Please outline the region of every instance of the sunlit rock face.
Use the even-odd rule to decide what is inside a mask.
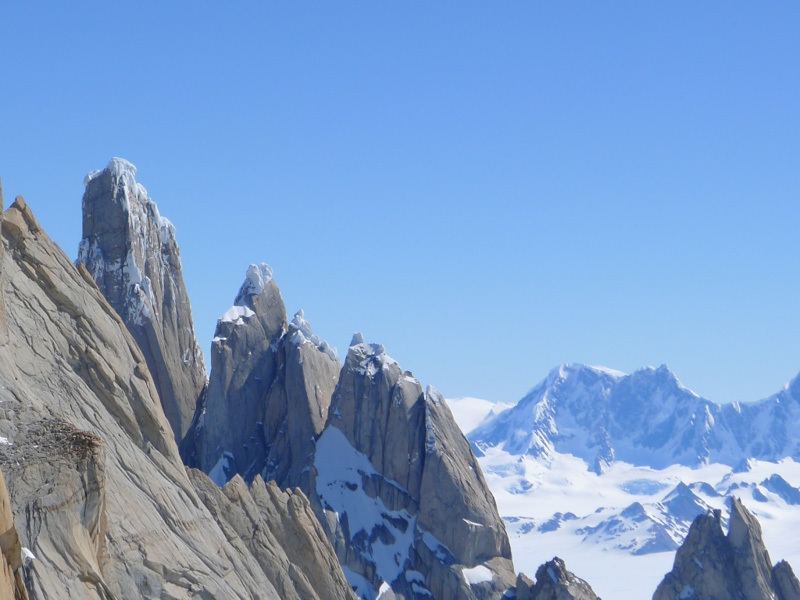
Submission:
[[[221,491],[205,475],[186,472],[143,352],[114,308],[110,305],[83,264],[74,265],[47,236],[24,201],[20,198],[3,213],[0,267],[5,293],[6,338],[0,345],[0,465],[8,487],[10,507],[19,542],[5,528],[0,544],[12,571],[22,554],[25,588],[32,598],[176,598],[353,599],[330,543],[313,520],[302,492],[285,493],[263,485],[247,488],[240,481]],[[0,492],[0,520],[9,518]],[[264,535],[253,537],[252,527],[258,527]],[[310,549],[304,555],[297,546]]]
[[[108,301],[133,335],[141,349],[156,386],[163,409],[178,441],[185,435],[195,411],[196,402],[207,380],[202,353],[195,339],[190,303],[183,281],[179,249],[175,237],[175,228],[168,220],[160,215],[157,206],[147,195],[147,190],[135,180],[136,168],[124,159],[113,158],[105,169],[87,174],[82,204],[83,214],[83,236],[79,247],[78,262],[84,265]]]

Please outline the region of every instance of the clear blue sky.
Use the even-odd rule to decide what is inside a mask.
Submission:
[[[138,165],[137,179],[176,226],[199,341],[207,354],[217,318],[230,306],[250,262],[271,263],[290,314],[302,307],[316,332],[344,354],[353,331],[362,331],[421,379],[449,396],[471,395],[514,402],[559,362],[588,362],[627,371],[667,362],[686,386],[715,401],[755,400],[778,390],[800,367],[800,3],[780,2],[456,2],[206,3],[171,2],[5,3],[0,10],[0,170],[7,204],[22,193],[51,237],[74,259],[80,237],[82,177],[118,155]]]

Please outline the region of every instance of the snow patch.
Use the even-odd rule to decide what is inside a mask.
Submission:
[[[245,301],[247,297],[254,295],[260,295],[263,291],[265,286],[272,280],[273,274],[272,268],[267,263],[261,263],[257,264],[252,264],[248,267],[245,280],[240,289],[234,303],[236,305],[240,305]]]
[[[240,325],[244,323],[244,320],[249,318],[255,315],[255,312],[249,308],[245,306],[234,305],[225,312],[219,320],[222,322],[229,322],[235,325]]]
[[[295,315],[289,326],[290,335],[289,339],[291,343],[297,346],[308,343],[314,346],[319,350],[325,353],[333,360],[338,361],[338,354],[336,348],[331,348],[326,341],[322,340],[313,333],[309,324],[304,318],[304,312],[301,308]]]
[[[23,562],[23,564],[25,567],[29,566],[32,561],[36,560],[36,556],[31,552],[31,550],[25,547],[21,547],[21,551]]]
[[[487,582],[491,582],[493,576],[492,571],[483,565],[479,565],[472,568],[464,568],[462,571],[463,576],[469,585],[475,585]]]
[[[363,489],[364,478],[379,476],[366,455],[359,452],[352,446],[342,431],[335,427],[327,427],[317,442],[314,465],[317,470],[316,489],[324,506],[336,512],[339,520],[351,540],[359,539],[360,554],[367,560],[375,564],[376,574],[385,582],[391,582],[401,575],[413,543],[417,517],[404,510],[392,510],[386,507],[381,499],[370,497]],[[404,490],[395,481],[385,480],[399,489]]]
[[[8,438],[4,437],[0,437],[0,445],[12,445]]]

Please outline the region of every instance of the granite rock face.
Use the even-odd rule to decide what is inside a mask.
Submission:
[[[156,204],[148,197],[145,188],[135,180],[136,167],[123,159],[113,158],[104,170],[93,172],[86,176],[83,200],[83,237],[79,247],[78,262],[84,265],[110,304],[121,317],[141,349],[156,386],[163,409],[178,441],[185,435],[195,411],[196,402],[206,382],[205,366],[201,352],[195,338],[190,304],[183,281],[179,249],[175,239],[175,229],[169,221],[160,215]]]
[[[773,567],[763,542],[759,523],[737,498],[732,498],[729,532],[726,537],[721,528],[721,511],[712,511],[697,518],[692,525],[684,543],[677,552],[673,569],[659,585],[653,597],[654,600],[684,600],[713,598],[717,600],[795,600],[800,586],[788,563],[782,562]]]
[[[207,486],[186,472],[144,355],[117,311],[107,302],[82,264],[74,265],[46,235],[21,197],[2,215],[3,252],[0,262],[5,291],[6,341],[0,345],[0,436],[9,442],[0,444],[0,461],[21,546],[28,548],[36,558],[23,568],[25,586],[31,598],[282,598],[281,581],[307,581],[308,598],[347,598],[350,593],[331,547],[310,519],[301,493],[283,495],[234,487],[225,491],[224,509],[211,511]],[[259,508],[258,528],[271,531],[255,545],[237,534],[239,507],[249,507],[248,494]],[[299,542],[314,550],[307,556],[286,549]],[[271,552],[277,561],[266,569],[263,556]]]
[[[18,533],[15,526],[12,512],[11,503],[2,473],[0,473],[0,552],[2,556],[0,560],[0,600],[28,600],[29,597],[22,578],[24,561],[23,552]]]
[[[381,345],[364,343],[360,335],[354,336],[330,407],[327,427],[318,440],[314,466],[316,491],[323,509],[321,517],[341,561],[359,593],[368,598],[389,587],[397,597],[412,598],[429,594],[438,599],[473,598],[499,598],[514,585],[515,579],[506,530],[470,446],[461,433],[441,395],[433,387],[424,391],[418,381],[387,355]]]
[[[566,569],[565,562],[556,556],[554,559],[540,566],[537,570],[535,583],[523,574],[518,575],[516,589],[516,600],[600,600],[596,595],[589,584]]]
[[[255,557],[267,577],[283,600],[317,600],[323,598],[349,600],[355,597],[345,579],[332,548],[325,537],[305,495],[298,491],[282,491],[275,482],[264,482],[258,474],[249,488],[240,476],[235,476],[221,489],[199,470],[190,470],[190,476],[201,498],[210,511],[222,524],[228,538],[232,543],[246,547],[246,551]]]
[[[222,485],[236,473],[249,482],[258,475],[267,480],[274,480],[282,487],[300,487],[306,492],[310,491],[309,468],[314,454],[314,441],[325,425],[332,392],[338,380],[340,364],[334,351],[312,332],[301,311],[288,323],[283,302],[269,266],[263,263],[249,266],[245,281],[236,297],[234,305],[219,319],[212,345],[212,367],[207,394],[181,447],[181,453],[186,463],[207,473],[218,485]]]

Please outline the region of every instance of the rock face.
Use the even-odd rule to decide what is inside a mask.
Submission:
[[[323,598],[350,600],[353,595],[333,552],[304,494],[298,491],[283,491],[273,482],[264,482],[258,474],[249,489],[238,474],[221,489],[199,470],[191,470],[190,476],[206,507],[222,524],[228,538],[234,545],[247,547],[246,553],[252,554],[283,600],[315,600]]]
[[[269,266],[264,263],[248,267],[247,275],[232,307],[219,319],[212,345],[212,367],[207,395],[181,448],[185,463],[205,471],[218,485],[222,485],[235,474],[241,474],[248,483],[260,474],[263,479],[276,481],[281,487],[300,487],[307,492],[311,489],[309,470],[314,451],[314,440],[321,432],[326,421],[332,392],[338,380],[340,364],[334,351],[313,334],[301,311],[288,323],[283,302]]]
[[[300,310],[288,324],[281,296],[268,265],[251,265],[233,305],[218,322],[212,348],[212,364],[208,392],[180,449],[185,462],[202,470],[220,487],[240,475],[245,482],[273,481],[281,488],[297,486],[306,494],[353,587],[364,598],[374,598],[380,593],[391,593],[402,599],[430,595],[441,600],[460,598],[499,598],[515,581],[506,531],[470,446],[461,433],[439,393],[432,389],[423,392],[419,382],[387,356],[382,348],[355,337],[343,368],[331,348],[314,334]]]
[[[522,574],[518,575],[516,589],[516,600],[600,600],[596,595],[589,584],[567,570],[564,561],[556,556],[554,559],[540,566],[537,570],[535,583]]]
[[[2,473],[0,473],[0,533],[0,551],[3,555],[0,559],[0,600],[27,600],[29,596],[23,582],[22,576],[23,562],[23,551],[16,528],[14,524],[11,503]]]
[[[3,214],[2,231],[4,250],[0,263],[5,290],[6,342],[0,345],[0,434],[8,443],[0,444],[0,463],[7,482],[19,542],[37,558],[22,570],[30,598],[283,598],[287,581],[303,582],[303,594],[311,598],[352,598],[330,544],[308,517],[307,503],[300,492],[289,494],[233,486],[226,490],[209,490],[207,481],[187,474],[142,351],[115,310],[107,302],[82,264],[75,266],[45,234],[21,197]],[[259,509],[250,522],[266,533],[255,540],[239,535],[254,503]],[[313,549],[308,555],[295,551],[299,544]]]
[[[732,498],[729,532],[727,536],[722,532],[720,511],[711,511],[695,520],[684,543],[677,552],[673,569],[663,580],[653,596],[654,600],[684,600],[712,598],[719,600],[796,600],[800,586],[788,563],[782,562],[773,567],[763,542],[759,523],[737,498]]]
[[[323,520],[338,555],[358,593],[369,598],[389,586],[398,597],[420,597],[429,594],[438,599],[463,598],[500,598],[515,582],[507,535],[477,461],[438,391],[431,388],[424,392],[418,381],[390,358],[379,344],[365,344],[359,334],[353,339],[330,407],[328,425],[318,441],[314,465],[316,491],[323,508]]]
[[[83,238],[79,247],[78,262],[84,265],[110,304],[121,317],[141,349],[156,386],[163,409],[178,441],[185,435],[194,414],[196,402],[206,382],[205,368],[201,351],[195,339],[190,305],[183,281],[180,258],[173,225],[159,214],[156,204],[148,198],[145,188],[135,180],[136,167],[123,159],[113,158],[104,170],[93,172],[86,176],[83,200]]]

